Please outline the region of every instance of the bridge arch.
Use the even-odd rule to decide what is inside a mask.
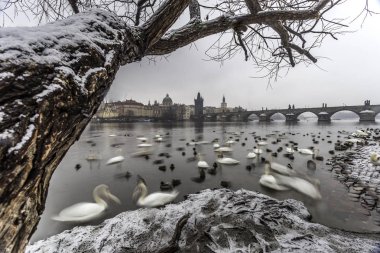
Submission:
[[[307,121],[308,118],[318,118],[318,114],[316,112],[310,111],[305,111],[298,113],[295,115],[298,120],[302,120],[304,117]],[[316,117],[311,117],[313,115]],[[304,115],[301,117],[299,116]]]
[[[376,111],[378,112],[375,112],[375,120],[380,121],[380,111]]]
[[[259,115],[256,113],[246,113],[244,116],[244,120],[247,121],[253,118],[254,118],[255,121],[256,119],[259,120]]]
[[[269,114],[268,115],[268,116],[270,120],[274,120],[274,118],[279,118],[280,120],[284,120],[285,122],[286,118],[286,115],[280,112],[274,112]]]
[[[353,110],[347,109],[344,109],[336,111],[330,113],[331,115],[331,120],[336,120],[340,113],[342,115],[341,117],[353,118],[351,117],[354,116],[354,118],[359,120],[360,118],[360,112]]]

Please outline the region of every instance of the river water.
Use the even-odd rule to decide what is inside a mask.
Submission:
[[[233,190],[243,188],[260,192],[281,200],[291,198],[302,201],[312,214],[312,221],[331,227],[354,231],[380,231],[380,227],[376,226],[368,214],[359,203],[350,201],[346,187],[335,180],[327,169],[326,161],[330,156],[328,151],[334,149],[334,143],[339,139],[344,141],[345,135],[337,132],[344,130],[349,132],[369,127],[379,127],[379,123],[365,124],[353,121],[334,121],[329,124],[322,124],[309,120],[287,125],[283,120],[266,123],[252,121],[245,123],[211,123],[195,124],[190,122],[178,123],[90,123],[79,140],[72,146],[51,179],[45,210],[37,229],[30,242],[46,238],[79,224],[56,222],[50,218],[59,213],[63,208],[79,202],[93,202],[92,191],[98,184],[106,184],[110,186],[111,192],[121,200],[122,205],[112,204],[101,218],[84,224],[99,224],[105,219],[113,217],[121,212],[138,208],[132,200],[132,194],[138,174],[144,178],[150,192],[159,191],[161,181],[170,182],[174,179],[181,179],[181,184],[175,188],[180,192],[175,202],[181,201],[186,194],[195,193],[203,189],[221,187],[221,181],[229,181]],[[292,141],[299,143],[298,148],[317,147],[325,161],[317,161],[316,171],[307,169],[306,164],[311,157],[295,153],[293,162],[283,156],[284,151],[271,160],[285,165],[290,164],[297,171],[320,180],[322,200],[315,201],[295,191],[276,192],[261,186],[258,181],[264,170],[264,164],[259,160],[250,160],[246,158],[248,150],[257,145],[252,134],[263,137],[269,134],[278,133],[285,133],[285,138],[276,144],[271,144],[277,137],[272,135],[267,137],[268,146],[263,148],[264,152],[262,156],[268,159],[272,156],[265,151],[266,147],[275,151],[280,147],[285,148],[285,143]],[[233,145],[233,152],[230,156],[240,161],[238,166],[218,166],[215,175],[208,174],[200,175],[193,153],[194,146],[186,146],[187,142],[203,140],[211,141],[218,137],[221,144],[231,138],[233,132],[241,133],[240,140]],[[154,144],[154,152],[148,160],[144,157],[131,157],[132,152],[137,152],[138,136],[148,137],[148,142]],[[211,166],[217,158],[211,143],[195,146],[197,152],[203,154],[204,159]],[[108,159],[122,154],[126,159],[120,164],[106,165]],[[100,154],[102,160],[89,162],[85,159],[91,153]],[[156,159],[163,159],[162,165],[166,165],[166,171],[158,170],[159,165],[153,164]],[[163,142],[155,143],[152,138],[158,134],[164,135]],[[159,153],[169,153],[170,157],[159,157]],[[314,144],[312,134],[315,134],[319,144]],[[131,174],[131,178],[122,177],[127,171]],[[175,165],[173,171],[169,168],[171,164]],[[247,165],[251,166],[251,170],[247,170]],[[177,148],[185,148],[178,152]],[[76,167],[80,163],[80,168]]]

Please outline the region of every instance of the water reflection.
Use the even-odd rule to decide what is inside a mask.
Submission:
[[[135,123],[119,124],[115,123],[99,124],[90,124],[83,133],[79,141],[73,145],[55,172],[51,181],[45,210],[37,230],[33,236],[32,241],[44,238],[72,227],[73,225],[56,222],[49,219],[66,207],[79,202],[88,202],[92,200],[92,190],[99,184],[108,184],[114,195],[119,197],[123,204],[110,206],[101,219],[95,220],[87,224],[98,224],[105,218],[110,218],[121,212],[138,208],[131,198],[136,185],[137,175],[141,175],[152,192],[161,191],[162,183],[175,185],[179,193],[175,201],[181,201],[186,194],[194,193],[206,188],[229,187],[234,190],[242,188],[258,191],[279,199],[293,198],[303,201],[312,214],[314,221],[334,227],[359,231],[379,231],[378,227],[373,224],[371,217],[366,215],[359,203],[350,201],[346,188],[332,177],[325,164],[326,158],[331,157],[329,151],[334,150],[334,142],[347,136],[344,131],[351,132],[364,126],[358,123],[341,121],[324,124],[309,121],[290,124],[283,122],[262,123],[257,122],[241,123],[173,123],[169,124],[149,123]],[[279,192],[260,185],[259,180],[264,173],[264,163],[262,159],[290,166],[307,177],[316,177],[321,183],[322,200],[315,201],[296,191]],[[218,158],[214,150],[212,141],[216,139],[222,147],[229,139],[237,141],[232,146],[233,151],[227,155],[241,162],[235,166],[228,166],[215,163]],[[306,162],[312,158],[295,151],[292,160],[289,155],[285,156],[287,147],[291,147],[295,143],[304,148],[318,147],[325,161],[315,160],[315,169],[309,169]],[[148,154],[135,155],[140,150],[138,136],[143,136],[149,139],[145,143],[153,144]],[[247,155],[260,141],[264,141],[269,144],[262,148],[262,154],[254,159],[247,159]],[[202,155],[204,160],[211,166],[207,169],[198,169],[195,152]],[[121,155],[126,159],[118,164],[106,165],[108,159]],[[208,140],[209,144],[190,146],[185,143]],[[91,154],[99,154],[99,160],[86,159]],[[162,142],[154,142],[156,135],[162,136]],[[74,169],[76,164],[82,165],[79,170]],[[161,164],[156,164],[159,159]],[[369,127],[374,125],[364,125]]]

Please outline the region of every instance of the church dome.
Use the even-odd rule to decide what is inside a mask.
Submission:
[[[173,104],[172,100],[167,93],[166,96],[163,100],[162,104],[165,106],[171,106]]]

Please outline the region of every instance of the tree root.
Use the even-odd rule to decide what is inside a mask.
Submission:
[[[184,226],[187,222],[190,216],[190,214],[185,214],[187,215],[182,216],[177,223],[175,228],[174,233],[171,240],[168,242],[166,246],[165,246],[161,249],[156,252],[158,253],[174,253],[178,251],[180,249],[178,245],[178,242],[180,238],[182,230]]]

